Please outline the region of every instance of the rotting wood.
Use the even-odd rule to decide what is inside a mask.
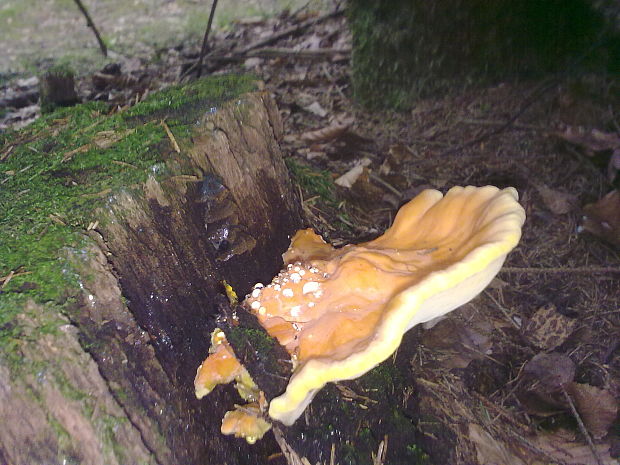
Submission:
[[[42,337],[18,336],[11,338],[25,368],[18,372],[5,359],[5,346],[0,354],[0,414],[4,420],[0,433],[0,458],[16,465],[61,463],[65,460],[97,465],[137,463],[178,464],[219,463],[262,463],[279,448],[272,436],[251,447],[243,441],[220,435],[220,419],[238,400],[233,389],[219,389],[210,402],[199,402],[193,394],[193,379],[197,367],[208,352],[209,335],[215,324],[216,298],[222,291],[219,283],[225,278],[242,295],[257,280],[267,280],[278,270],[291,234],[301,226],[300,208],[277,142],[283,131],[274,100],[266,93],[249,93],[203,110],[190,135],[174,133],[181,153],[177,153],[167,135],[158,147],[165,161],[145,182],[99,192],[94,199],[105,198],[104,206],[88,215],[82,244],[62,250],[80,287],[64,307],[66,315],[50,315],[50,327],[63,329]],[[47,310],[34,303],[22,309],[18,328],[42,327]],[[16,269],[2,281],[12,291],[15,278],[32,270]],[[154,119],[183,117],[189,112],[182,106]],[[29,421],[18,422],[16,415]],[[124,163],[121,168],[135,170]]]

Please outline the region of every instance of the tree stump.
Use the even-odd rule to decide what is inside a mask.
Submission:
[[[294,193],[277,141],[283,130],[275,103],[266,92],[246,93],[256,85],[248,78],[227,77],[209,79],[158,94],[130,109],[109,115],[102,104],[90,104],[54,113],[22,132],[0,135],[0,163],[2,170],[0,281],[0,462],[21,465],[64,463],[101,464],[223,464],[264,463],[278,448],[272,437],[253,446],[219,434],[220,419],[237,399],[233,388],[218,389],[205,403],[195,400],[192,383],[198,365],[207,354],[223,279],[242,295],[257,281],[268,281],[278,271],[291,234],[301,226],[300,203]]]
[[[277,142],[283,131],[276,105],[268,94],[255,91],[252,79],[231,76],[205,79],[188,86],[166,90],[129,109],[112,113],[100,102],[59,110],[20,132],[0,135],[1,188],[0,209],[0,462],[21,465],[66,463],[95,465],[158,464],[305,464],[309,463],[390,464],[427,463],[427,457],[417,445],[417,408],[410,362],[417,345],[415,330],[406,335],[398,353],[357,380],[328,384],[317,395],[302,417],[289,428],[275,422],[272,432],[253,445],[220,433],[221,418],[241,400],[233,386],[219,386],[202,401],[195,399],[193,381],[198,366],[208,354],[211,331],[219,326],[268,400],[284,392],[291,368],[286,351],[273,340],[267,353],[260,353],[253,338],[263,330],[243,307],[232,308],[224,293],[224,281],[243,297],[255,282],[269,282],[279,269],[291,236],[302,224],[300,208]],[[443,451],[449,438],[442,431],[432,430]],[[233,310],[238,316],[232,325],[230,316]]]

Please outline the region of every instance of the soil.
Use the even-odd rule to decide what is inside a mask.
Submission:
[[[487,291],[430,329],[414,329],[405,342],[418,345],[399,354],[412,381],[412,395],[417,396],[420,463],[492,464],[559,463],[614,464],[620,456],[620,424],[617,410],[620,393],[620,254],[612,239],[583,230],[583,208],[614,189],[613,153],[620,145],[601,148],[589,141],[596,130],[611,137],[619,133],[620,85],[608,76],[559,74],[538,81],[504,82],[485,87],[472,86],[415,103],[409,112],[357,108],[351,97],[349,73],[350,39],[342,13],[244,53],[232,53],[278,32],[317,18],[318,14],[304,7],[294,15],[245,19],[213,34],[203,74],[253,72],[276,97],[284,122],[285,134],[282,143],[294,181],[298,182],[307,223],[336,245],[376,238],[390,223],[398,206],[427,187],[445,191],[455,185],[515,186],[528,216],[521,241]],[[79,75],[78,87],[81,100],[105,100],[114,105],[131,105],[152,91],[195,75],[191,68],[201,44],[196,40],[160,50],[157,61],[141,63],[119,57],[120,68]],[[366,167],[350,187],[342,187],[334,181],[360,163]],[[20,93],[14,81],[5,86],[5,92]],[[5,124],[23,123],[19,117],[5,117]],[[577,140],[566,137],[573,129],[582,136]]]

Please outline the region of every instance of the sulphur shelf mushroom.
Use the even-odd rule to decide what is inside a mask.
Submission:
[[[393,224],[381,237],[369,242],[335,249],[310,230],[298,231],[283,256],[285,267],[268,286],[257,284],[244,302],[270,335],[276,338],[291,354],[295,367],[285,392],[270,401],[268,413],[271,418],[290,426],[299,417],[317,392],[328,382],[355,378],[367,372],[394,353],[406,331],[416,325],[441,316],[469,301],[485,288],[500,269],[507,255],[518,244],[525,215],[514,188],[499,189],[490,185],[480,188],[470,186],[451,188],[445,196],[435,190],[425,190],[399,210]]]

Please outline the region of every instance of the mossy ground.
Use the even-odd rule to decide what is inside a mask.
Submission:
[[[213,111],[222,102],[254,88],[254,78],[247,76],[230,75],[204,79],[187,86],[176,86],[151,96],[143,102],[125,111],[111,113],[105,104],[96,102],[59,110],[40,119],[23,131],[0,134],[0,157],[3,161],[0,177],[0,277],[13,277],[3,287],[0,297],[0,349],[7,353],[23,334],[15,320],[27,299],[53,306],[61,306],[79,290],[79,278],[73,271],[67,259],[66,248],[82,249],[86,230],[98,221],[95,211],[113,200],[118,190],[135,188],[150,176],[166,176],[161,168],[172,152],[172,147],[161,121],[165,120],[172,133],[181,140],[190,134],[192,126],[204,111]]]

